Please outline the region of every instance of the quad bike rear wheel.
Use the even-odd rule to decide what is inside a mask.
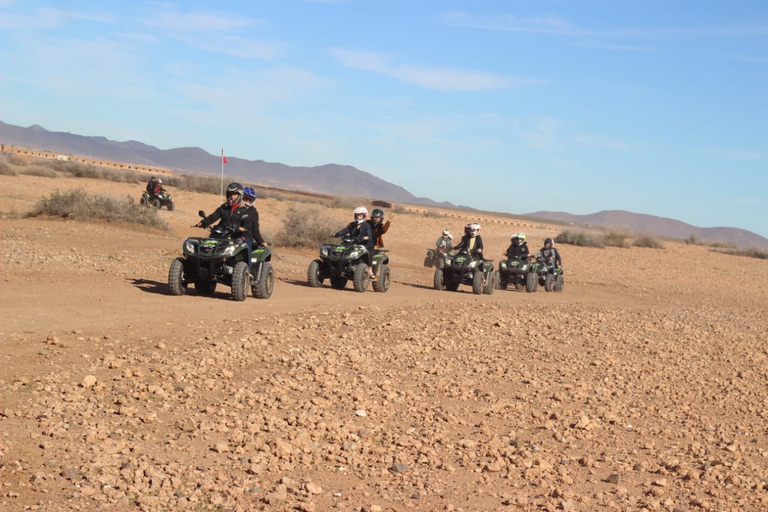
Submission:
[[[553,290],[554,280],[554,276],[551,274],[546,274],[545,278],[544,279],[544,288],[546,292],[550,292]]]
[[[472,289],[474,294],[482,294],[486,285],[486,281],[484,278],[484,274],[480,269],[476,269],[473,276],[473,280]]]
[[[160,200],[156,198],[151,201],[151,205],[159,210],[161,207],[161,202]]]
[[[555,280],[554,287],[554,291],[557,292],[562,292],[564,287],[564,283],[563,274],[558,274]]]
[[[488,295],[492,295],[497,286],[497,280],[498,276],[496,272],[490,272],[487,276],[487,281],[483,289],[483,293]]]
[[[340,276],[332,276],[330,279],[331,284],[332,288],[340,290],[345,288],[346,284],[347,284],[348,280],[346,277]]]
[[[207,279],[197,279],[194,284],[196,292],[201,295],[206,296],[211,296],[215,291],[217,286],[217,282]]]
[[[383,293],[387,292],[390,286],[391,282],[391,276],[389,267],[386,265],[381,265],[378,270],[378,274],[372,283],[374,291]]]
[[[529,272],[526,276],[526,291],[530,293],[532,292],[536,292],[538,287],[538,278],[535,272]]]
[[[167,205],[168,212],[169,211],[173,211],[175,207],[175,205],[173,201],[169,201]]]

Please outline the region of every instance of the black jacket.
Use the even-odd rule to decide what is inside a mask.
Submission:
[[[470,241],[473,237],[469,235],[464,235],[461,240],[459,244],[454,247],[453,250],[459,252],[463,251],[467,251],[470,243]],[[475,240],[473,248],[471,252],[471,256],[477,256],[478,254],[482,255],[483,245],[482,237],[478,235],[474,237]]]
[[[249,205],[246,207],[247,213],[242,218],[244,222],[242,229],[249,234],[244,236],[249,236],[260,246],[264,244],[264,240],[259,229],[259,217],[258,212],[254,206]]]
[[[335,236],[343,237],[347,236],[354,239],[359,243],[365,246],[371,252],[373,251],[375,242],[370,224],[367,222],[363,222],[359,224],[356,222],[351,222],[348,226],[336,233]]]
[[[529,249],[525,241],[522,245],[512,244],[509,246],[505,253],[508,259],[517,260],[521,260],[526,258],[529,254]]]
[[[224,227],[239,229],[242,236],[254,239],[253,226],[254,217],[249,210],[255,210],[241,203],[234,208],[225,203],[217,208],[212,214],[204,218],[201,222],[203,227],[208,227],[217,221]],[[256,229],[258,229],[257,218],[256,219]]]

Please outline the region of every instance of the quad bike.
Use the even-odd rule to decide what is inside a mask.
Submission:
[[[499,262],[497,273],[497,288],[502,289],[506,289],[510,284],[514,286],[517,291],[524,288],[526,284],[526,280],[530,264],[526,259],[504,259]]]
[[[274,271],[271,265],[271,251],[264,247],[253,248],[251,260],[251,272],[249,272],[247,257],[248,252],[246,243],[241,238],[236,236],[234,228],[217,225],[211,229],[210,238],[194,237],[187,238],[183,245],[183,256],[173,260],[169,272],[169,284],[172,295],[185,295],[189,283],[193,283],[198,294],[212,296],[218,283],[231,287],[232,298],[238,301],[244,301],[250,291],[255,298],[266,299],[271,296],[274,286]],[[198,215],[205,218],[205,213],[201,210]]]
[[[426,256],[424,260],[424,266],[428,268],[434,267],[439,268],[443,268],[444,260],[443,255],[448,253],[451,250],[444,247],[435,247],[427,250]]]
[[[547,262],[542,258],[538,257],[529,265],[529,271],[526,277],[526,291],[531,292],[537,291],[539,285],[543,286],[546,292],[556,291],[557,292],[562,292],[564,287],[563,268],[554,269],[552,262]]]
[[[145,191],[141,197],[140,204],[144,206],[152,206],[160,210],[164,205],[170,212],[174,210],[175,206],[170,193],[164,191],[152,197],[149,193]]]
[[[385,250],[374,250],[372,258],[374,277],[370,277],[367,263],[368,249],[352,238],[344,237],[338,242],[330,240],[322,245],[319,251],[319,258],[312,261],[308,269],[308,282],[311,287],[320,287],[325,279],[329,279],[331,286],[335,289],[344,289],[349,280],[353,281],[354,290],[361,293],[367,290],[369,283],[373,286],[374,291],[385,293],[389,289],[391,281],[390,270],[388,266],[389,258]]]
[[[466,252],[460,252],[456,254],[443,253],[443,265],[435,270],[433,284],[435,290],[443,290],[456,291],[461,283],[472,286],[473,294],[492,294],[496,286],[496,279],[497,275],[494,271],[492,260],[487,260],[472,257]]]

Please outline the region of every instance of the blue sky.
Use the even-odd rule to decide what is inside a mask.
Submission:
[[[196,146],[217,155],[224,146],[226,155],[296,165],[348,164],[434,200],[511,213],[551,210],[585,214],[607,209],[620,209],[678,219],[701,227],[734,226],[768,236],[768,7],[767,1],[545,0],[451,1],[310,0],[145,2],[0,0],[0,121],[125,141],[134,139],[163,149]]]

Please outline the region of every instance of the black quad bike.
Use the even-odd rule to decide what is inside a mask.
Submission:
[[[542,258],[536,258],[536,260],[530,264],[528,273],[526,277],[526,291],[531,292],[537,291],[539,285],[543,286],[546,292],[562,292],[564,287],[563,268],[554,269],[552,262],[547,262]]]
[[[388,266],[389,258],[385,250],[374,250],[372,258],[374,278],[369,277],[367,261],[368,249],[353,239],[345,237],[338,242],[330,240],[322,245],[319,252],[319,258],[312,261],[309,266],[307,277],[310,287],[321,287],[325,279],[329,279],[331,286],[335,289],[344,289],[349,280],[353,281],[354,290],[361,293],[367,290],[369,283],[373,286],[374,291],[385,292],[389,289],[391,281],[390,270]]]
[[[145,191],[141,197],[140,204],[144,206],[152,206],[160,210],[164,205],[169,211],[174,211],[175,205],[169,192],[163,192],[152,197],[149,193]]]
[[[509,285],[513,285],[516,290],[524,289],[530,266],[530,262],[526,259],[504,259],[499,262],[497,273],[497,288],[506,290]]]
[[[473,294],[492,294],[496,286],[496,279],[497,275],[494,271],[492,260],[486,260],[472,257],[464,251],[457,254],[444,253],[443,266],[436,269],[434,274],[433,287],[437,290],[443,290],[456,291],[461,283],[472,286]]]
[[[443,268],[444,263],[444,259],[443,255],[451,252],[444,247],[437,247],[428,249],[424,261],[424,266],[428,268],[434,267],[437,268]]]
[[[194,237],[187,238],[183,245],[183,256],[173,260],[169,272],[169,286],[172,295],[185,295],[189,283],[193,283],[197,293],[208,296],[213,295],[218,283],[231,287],[232,297],[239,302],[245,300],[249,291],[257,298],[266,299],[272,295],[274,284],[274,271],[271,265],[271,250],[263,247],[253,248],[250,274],[247,259],[247,245],[235,234],[234,229],[218,225],[211,229],[210,238]],[[205,213],[201,210],[198,215],[205,218]]]

